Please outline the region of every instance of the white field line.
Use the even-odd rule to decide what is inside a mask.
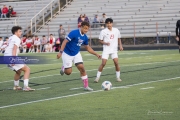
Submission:
[[[12,107],[17,106],[29,104],[41,102],[52,100],[60,99],[65,98],[76,96],[83,95],[87,94],[100,92],[104,90],[96,90],[98,91],[86,92],[80,93],[69,95],[56,97],[45,99],[44,99],[33,101],[26,102],[17,104],[8,105],[4,106],[0,106],[0,109]],[[161,80],[153,81],[145,82],[134,84],[122,86],[112,88],[114,89],[127,87],[131,87],[141,85],[153,83],[162,82],[166,81],[179,79],[180,77],[173,77],[175,78],[170,78]]]
[[[163,62],[158,62],[144,63],[140,64],[126,65],[121,65],[121,67],[135,66],[147,65],[158,64],[168,63],[175,62],[179,62],[180,60],[176,60],[178,61]],[[53,74],[51,75],[42,76],[34,77],[29,78],[31,79],[42,78],[54,76],[59,75],[61,74]],[[11,82],[15,80],[8,80],[6,81],[0,82],[0,84],[3,83]],[[107,67],[103,69],[110,69],[115,67],[113,66],[111,67]],[[93,69],[91,70],[85,70],[88,71],[97,71],[97,69]],[[71,72],[74,73],[80,73],[78,72]]]
[[[80,87],[76,88],[72,88],[69,90],[75,90],[82,89],[84,87]]]
[[[153,89],[155,87],[147,87],[145,88],[139,88],[142,90]]]
[[[8,67],[4,67],[0,68],[0,70],[3,69],[7,68]]]
[[[50,89],[52,87],[47,87],[45,88],[40,88],[35,90],[41,90]]]
[[[47,64],[42,64],[30,65],[27,66],[41,66],[52,65],[57,64],[55,65],[60,64],[61,66],[62,63],[61,61],[61,63],[57,63]],[[143,56],[144,57],[148,57],[161,56],[167,56],[165,55],[151,55],[149,56]],[[128,59],[138,58],[143,57],[141,56],[137,56],[139,57],[129,57]],[[85,61],[83,62],[92,62],[92,60],[87,60]],[[4,68],[0,69],[1,70],[8,68],[9,67],[2,67]],[[98,59],[97,60],[93,60],[94,61],[102,61]],[[118,58],[121,59],[126,59],[128,58]],[[170,54],[173,55],[177,55],[175,54]],[[120,54],[119,53],[119,55],[120,55]]]

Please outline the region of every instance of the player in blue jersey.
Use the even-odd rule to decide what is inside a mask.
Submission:
[[[80,53],[80,49],[81,45],[84,45],[87,51],[92,54],[96,56],[100,59],[101,57],[101,55],[100,55],[93,50],[88,44],[88,36],[87,38],[86,34],[88,31],[90,26],[88,22],[82,22],[81,24],[81,28],[79,29],[74,30],[69,33],[69,34],[63,42],[60,50],[58,54],[57,55],[57,59],[58,59],[62,56],[63,65],[61,69],[60,73],[62,76],[65,72],[66,75],[70,75],[72,72],[72,63],[73,61],[76,67],[77,67],[80,72],[81,78],[83,82],[84,86],[84,90],[88,91],[92,91],[94,90],[90,88],[88,84],[88,77],[85,70],[83,63],[82,57]]]

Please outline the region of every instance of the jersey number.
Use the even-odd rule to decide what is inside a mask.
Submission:
[[[110,39],[114,39],[114,34],[111,34],[110,37]]]

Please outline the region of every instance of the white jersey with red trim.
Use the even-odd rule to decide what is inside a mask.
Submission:
[[[9,39],[8,44],[5,50],[4,56],[12,56],[12,53],[14,45],[18,46],[17,47],[17,51],[16,56],[18,55],[19,51],[19,47],[21,42],[20,38],[15,35],[11,36]]]
[[[116,28],[112,28],[111,32],[108,28],[105,28],[105,29],[101,31],[99,38],[101,40],[102,40],[107,43],[108,41],[110,44],[110,46],[104,45],[103,46],[103,53],[109,54],[114,53],[118,51],[118,38],[122,38],[121,37],[120,31]]]

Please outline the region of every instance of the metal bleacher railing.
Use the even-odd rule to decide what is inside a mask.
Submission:
[[[36,14],[35,15],[35,16],[31,18],[31,22],[30,29],[31,34],[36,34],[36,31],[37,33],[39,29],[40,29],[50,21],[51,21],[53,17],[54,17],[62,11],[66,6],[72,2],[72,0],[66,0],[64,6],[62,3],[61,5],[61,0],[53,0],[48,4],[41,10]]]
[[[20,1],[22,2],[16,1],[8,1],[7,3],[7,0],[1,5],[12,5],[12,7],[14,7],[15,12],[17,12],[17,15],[15,17],[7,18],[0,18],[1,22],[1,26],[0,28],[1,28],[0,32],[2,36],[9,36],[11,34],[10,30],[12,26],[17,25],[22,26],[23,28],[23,30],[27,31],[28,28],[29,30],[30,23],[30,19],[34,13],[34,16],[39,10],[43,6],[46,4],[47,4],[48,1],[42,0],[34,1],[30,1],[30,3],[28,6],[27,1]],[[26,5],[22,10],[25,10],[23,11],[19,10],[19,8],[20,10],[23,4]],[[3,35],[2,34],[3,32],[7,32]],[[18,7],[18,11],[15,10],[17,10],[17,9]],[[23,33],[26,34],[26,32]]]

